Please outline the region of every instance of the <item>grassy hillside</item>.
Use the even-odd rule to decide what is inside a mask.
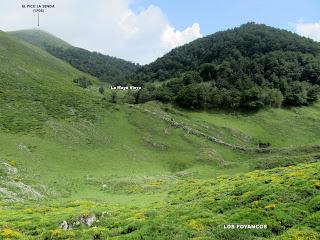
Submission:
[[[261,142],[269,143],[275,147],[280,147],[299,146],[320,144],[319,133],[320,130],[317,126],[318,119],[320,118],[320,104],[316,104],[309,107],[294,108],[290,110],[280,109],[270,109],[253,114],[236,114],[232,115],[219,112],[211,114],[205,113],[190,113],[190,117],[198,120],[212,123],[221,127],[226,127],[238,130],[256,139],[256,143]]]
[[[48,190],[47,194],[62,197],[86,197],[99,196],[99,191],[104,181],[112,181],[117,177],[166,175],[182,171],[193,166],[202,165],[196,162],[198,148],[208,151],[210,143],[192,136],[186,136],[182,130],[169,128],[165,122],[159,123],[157,118],[144,114],[133,108],[111,104],[98,95],[97,90],[94,85],[91,89],[82,89],[73,83],[73,79],[84,74],[39,49],[17,41],[3,33],[1,37],[2,57],[11,56],[1,67],[1,131],[0,140],[3,150],[0,156],[4,163],[16,165],[20,177],[34,186],[45,185]],[[223,155],[232,162],[235,155],[226,149],[216,156],[220,159]],[[89,179],[93,179],[98,184],[90,184]],[[97,81],[91,77],[87,76],[92,82]],[[214,161],[215,155],[207,161]],[[21,199],[18,195],[15,199]]]
[[[76,86],[73,82],[74,79],[83,76],[87,77],[91,81],[97,83],[98,81],[92,77],[73,68],[69,65],[57,59],[44,51],[29,44],[18,41],[2,32],[0,34],[0,57],[1,61],[0,76],[0,94],[1,98],[0,107],[0,128],[5,131],[14,132],[27,132],[40,131],[42,126],[50,119],[67,119],[78,118],[92,120],[97,116],[94,107],[97,102],[98,98]]]
[[[36,29],[31,29],[29,30],[23,30],[8,32],[8,34],[31,44],[39,47],[45,50],[47,46],[57,47],[65,49],[72,47],[70,44],[59,38],[58,38],[51,34],[45,31]]]
[[[69,44],[47,32],[40,30],[23,30],[8,33],[16,38],[27,42],[33,45],[41,48],[56,57],[68,63],[81,71],[92,75],[98,78],[100,81],[115,84],[125,84],[129,83],[133,75],[137,69],[138,65],[128,61],[114,57],[95,52],[93,52],[80,48],[72,46]]]
[[[0,239],[244,239],[318,239],[320,231],[316,224],[319,208],[319,168],[320,150],[318,137],[319,103],[311,107],[284,109],[269,109],[249,114],[222,112],[188,111],[157,102],[134,105],[122,103],[123,93],[118,93],[117,103],[111,103],[111,90],[99,94],[97,79],[73,68],[69,65],[35,46],[19,41],[0,31],[0,161]],[[223,230],[223,224],[267,224],[267,230]],[[73,80],[83,75],[94,84],[85,89],[75,84]]]

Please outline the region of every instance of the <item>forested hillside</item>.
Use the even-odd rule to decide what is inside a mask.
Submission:
[[[113,84],[121,84],[129,82],[138,65],[118,58],[105,55],[96,52],[92,52],[81,48],[74,47],[62,40],[56,37],[51,34],[41,30],[23,30],[19,31],[9,32],[9,34],[19,39],[41,48],[56,57],[68,63],[82,72],[88,73],[96,77],[101,81]]]
[[[210,108],[257,109],[268,106],[277,107],[284,105],[289,106],[298,106],[311,104],[317,100],[319,92],[320,76],[320,44],[287,31],[277,29],[259,24],[249,23],[237,28],[213,34],[177,48],[154,62],[141,68],[137,78],[141,83],[159,81],[163,82],[160,87],[150,87],[141,99],[156,99],[166,102],[174,102],[182,107],[198,109]]]
[[[59,58],[69,63],[74,67],[82,71],[90,74],[96,77],[101,81],[110,83],[115,85],[120,84],[124,84],[129,83],[138,67],[139,66],[131,62],[120,59],[115,57],[107,56],[97,52],[91,52],[87,50],[80,48],[73,47],[66,49],[60,47],[46,46],[46,51]]]

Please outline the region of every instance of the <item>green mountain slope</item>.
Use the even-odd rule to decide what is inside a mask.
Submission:
[[[319,102],[312,106],[288,109],[269,109],[253,113],[188,111],[154,101],[149,103],[132,105],[124,103],[119,91],[115,100],[111,91],[107,90],[102,94],[98,92],[99,82],[95,78],[80,71],[36,47],[0,32],[0,238],[9,239],[189,239],[318,239],[320,231],[317,226],[319,203],[319,124]],[[267,224],[267,229],[244,231],[240,230],[228,231],[223,229],[223,224]],[[84,77],[93,83],[87,88],[82,88],[74,83],[74,78]],[[64,230],[66,222],[69,228]]]
[[[305,38],[287,31],[270,27],[260,24],[249,23],[241,26],[241,27],[219,32],[196,40],[190,43],[174,49],[169,53],[150,64],[145,66],[145,71],[150,74],[151,80],[165,80],[171,77],[177,76],[185,71],[198,70],[202,64],[207,63],[221,64],[224,61],[228,61],[228,58],[239,60],[243,57],[251,59],[257,55],[280,51],[287,52],[299,52],[305,54],[310,54],[314,56],[320,54],[320,45],[310,39]],[[242,68],[246,66],[238,66]],[[257,72],[257,69],[252,70]]]
[[[9,32],[9,34],[19,39],[27,42],[43,49],[53,55],[68,63],[79,70],[87,73],[99,78],[100,81],[116,84],[124,84],[129,83],[134,73],[138,67],[138,65],[128,61],[121,59],[86,50],[81,48],[74,47],[60,39],[42,30],[20,30],[22,31]]]
[[[153,176],[158,174],[171,175],[186,169],[203,165],[193,161],[197,156],[198,146],[206,152],[211,144],[191,136],[185,136],[182,130],[170,129],[165,122],[159,123],[157,118],[144,114],[138,109],[132,108],[125,105],[118,106],[107,101],[109,92],[102,96],[95,85],[84,90],[72,81],[80,76],[85,76],[94,83],[97,82],[94,78],[76,70],[69,65],[41,50],[31,45],[18,41],[1,32],[0,45],[0,56],[2,63],[0,73],[0,98],[0,124],[1,128],[0,143],[2,150],[0,154],[0,161],[17,168],[22,179],[34,186],[45,185],[49,192],[43,194],[49,197],[54,196],[71,198],[82,197],[106,198],[100,191],[102,181],[114,181],[115,176],[126,177]],[[221,154],[231,161],[233,155],[226,148]],[[13,180],[8,174],[8,182],[3,184],[7,189]],[[10,198],[11,194],[5,194],[1,197]],[[24,197],[17,196],[12,199],[20,199]],[[9,188],[14,192],[18,190]],[[94,179],[91,185],[90,179]]]
[[[79,48],[74,47],[66,49],[49,46],[45,49],[53,55],[69,63],[76,68],[82,71],[90,74],[97,77],[100,81],[110,83],[115,85],[118,84],[123,84],[125,85],[131,82],[132,77],[138,67],[138,65],[128,61],[123,60],[118,58],[105,55],[95,52],[91,52],[87,50]]]
[[[237,28],[213,34],[177,48],[154,62],[141,68],[137,78],[142,82],[166,81],[159,88],[150,88],[147,99],[156,99],[165,102],[173,102],[182,107],[193,109],[222,109],[255,110],[265,107],[296,106],[309,105],[315,102],[318,98],[320,90],[320,44],[308,39],[284,30],[277,29],[260,24],[249,23]]]
[[[0,31],[0,57],[1,61],[0,76],[0,93],[1,99],[0,106],[0,128],[5,131],[14,132],[31,132],[40,130],[42,125],[47,121],[51,119],[56,119],[81,118],[89,120],[94,119],[96,114],[93,106],[96,99],[75,85],[72,80],[79,77],[84,76],[94,82],[98,82],[94,78],[79,71],[67,64],[45,52],[31,45],[18,41],[4,33]]]
[[[8,32],[10,35],[27,42],[31,44],[39,47],[45,50],[48,46],[57,47],[65,49],[72,47],[71,45],[59,38],[58,38],[51,34],[45,31],[36,29],[32,29],[28,30],[23,30]]]

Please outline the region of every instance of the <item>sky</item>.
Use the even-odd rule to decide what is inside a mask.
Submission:
[[[54,4],[56,8],[47,10],[40,14],[40,29],[45,30],[59,37],[75,46],[143,64],[149,63],[160,57],[174,48],[204,36],[223,30],[236,27],[247,22],[253,21],[288,30],[313,39],[320,42],[320,0],[170,0],[61,0],[0,0],[0,30],[7,31],[37,28],[37,15],[33,13],[31,9],[23,9],[21,4]]]

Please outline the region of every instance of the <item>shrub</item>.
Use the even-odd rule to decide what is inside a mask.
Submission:
[[[104,94],[105,90],[103,86],[100,86],[98,90],[100,94]]]
[[[113,91],[112,90],[110,97],[110,103],[117,103],[117,92]]]
[[[75,83],[79,86],[83,88],[86,88],[92,85],[92,82],[85,77],[80,77],[73,80],[74,84]]]

